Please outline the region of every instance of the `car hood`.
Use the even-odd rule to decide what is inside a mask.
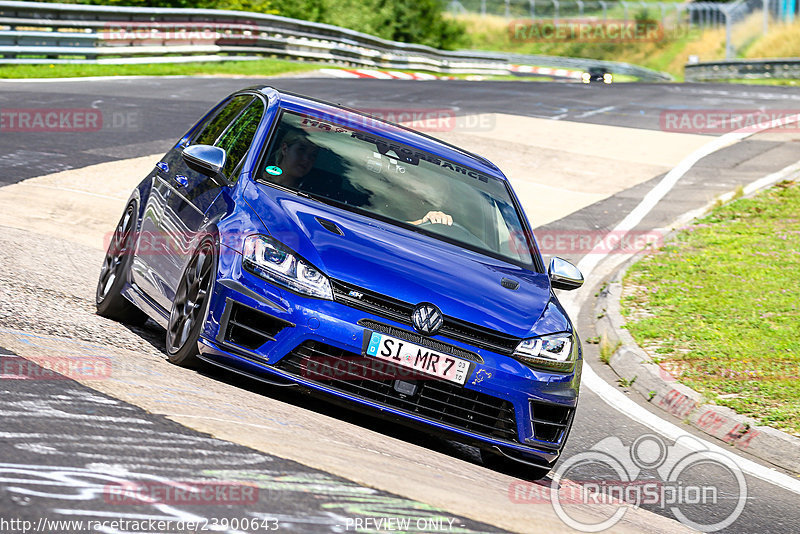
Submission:
[[[432,237],[260,184],[247,189],[246,198],[249,205],[260,217],[269,233],[334,279],[413,304],[429,302],[438,306],[444,314],[518,337],[540,333],[570,330],[568,319],[552,295],[547,276],[436,239]],[[516,290],[505,288],[500,283],[504,277],[520,283]],[[329,223],[333,223],[343,235],[337,234]]]

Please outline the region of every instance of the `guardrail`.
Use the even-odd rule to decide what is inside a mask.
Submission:
[[[685,81],[694,82],[740,79],[800,79],[800,58],[777,58],[779,59],[756,60],[734,60],[694,63],[685,65]]]
[[[0,63],[95,63],[170,62],[221,60],[251,60],[266,56],[296,60],[309,60],[353,67],[400,69],[447,73],[486,74],[508,74],[514,65],[523,65],[587,69],[594,66],[601,66],[614,73],[634,76],[644,81],[666,81],[672,79],[669,75],[630,64],[572,58],[468,51],[443,51],[422,45],[394,42],[340,27],[265,14],[222,10],[150,8],[0,1]]]

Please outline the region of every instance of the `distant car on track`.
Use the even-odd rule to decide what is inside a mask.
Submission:
[[[134,190],[112,237],[97,285],[97,313],[123,322],[142,323],[149,317],[165,328],[168,360],[187,367],[206,362],[268,382],[280,379],[386,417],[480,447],[487,463],[527,464],[534,475],[543,476],[557,459],[568,437],[578,399],[582,360],[581,341],[553,290],[578,288],[584,281],[578,269],[557,257],[545,267],[530,226],[506,177],[486,159],[422,134],[343,107],[265,87],[253,87],[226,97],[186,133]]]
[[[582,82],[588,84],[594,82],[601,82],[607,84],[611,84],[613,80],[613,75],[604,68],[602,67],[592,67],[582,74]]]

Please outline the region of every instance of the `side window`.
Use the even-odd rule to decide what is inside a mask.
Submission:
[[[224,174],[228,177],[235,180],[234,172],[247,154],[261,119],[264,113],[264,106],[260,99],[256,98],[247,109],[239,115],[219,139],[216,145],[225,150],[227,154],[224,170]]]
[[[191,144],[199,144],[214,145],[229,123],[255,98],[251,95],[241,95],[233,98],[202,126],[200,130],[195,136]]]

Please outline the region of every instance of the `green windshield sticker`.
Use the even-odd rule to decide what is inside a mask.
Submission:
[[[269,166],[264,170],[268,173],[272,175],[281,175],[283,171],[280,167],[274,166]]]

